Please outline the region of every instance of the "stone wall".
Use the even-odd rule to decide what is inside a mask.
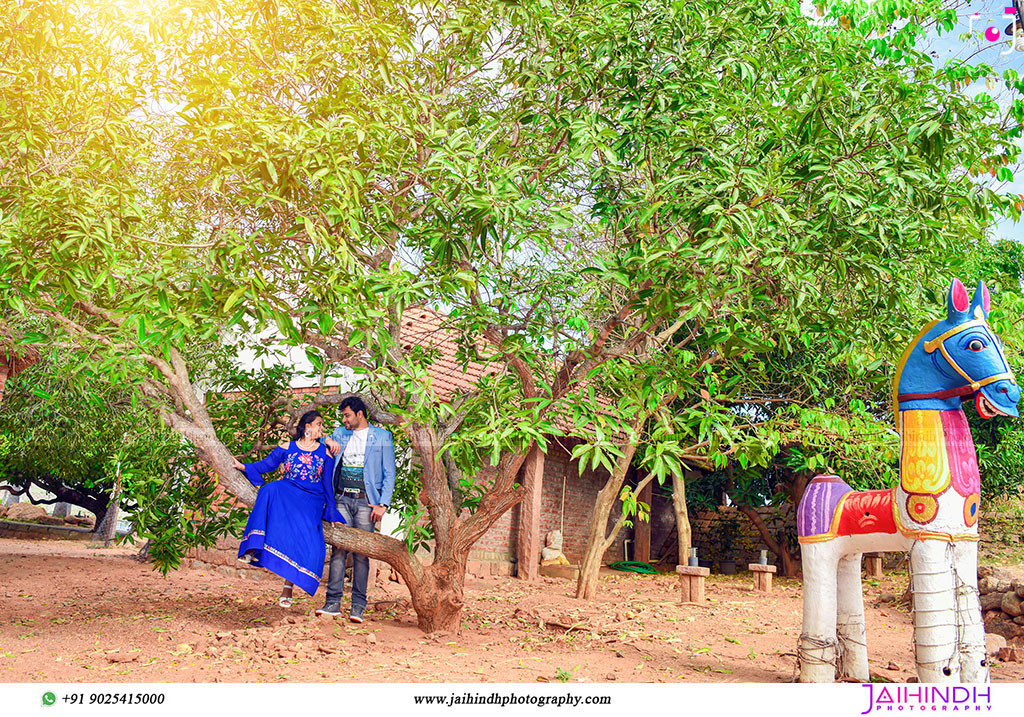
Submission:
[[[740,570],[750,563],[757,562],[761,550],[767,550],[768,546],[762,542],[760,534],[751,521],[734,507],[724,506],[715,511],[698,511],[691,513],[692,545],[698,549],[698,558],[704,563],[716,563],[722,559],[734,559]],[[796,542],[795,512],[790,503],[780,507],[765,506],[755,510],[766,525],[771,535],[777,539],[783,534],[788,535],[791,541],[790,549],[797,562],[800,556],[799,548],[794,546]],[[736,520],[736,534],[731,550],[722,545],[722,523],[730,520]],[[779,564],[779,558],[769,551],[768,564]]]
[[[240,543],[240,539],[229,537],[220,537],[214,546],[208,548],[204,547],[195,547],[188,550],[186,556],[194,561],[215,566],[223,566],[253,571],[260,570],[238,562],[237,555]]]
[[[1010,646],[1024,646],[1024,618],[1022,606],[1024,599],[1024,580],[1009,578],[997,568],[985,566],[979,568],[979,590],[986,632],[1002,635]]]
[[[1001,512],[984,506],[979,516],[979,535],[981,544],[991,546],[1000,545],[1008,547],[1019,547],[1024,541],[1024,535],[1021,531],[1021,516],[1017,513]]]
[[[79,528],[62,525],[49,525],[34,523],[25,523],[0,519],[0,538],[16,538],[32,540],[58,539],[73,540],[89,540],[94,533],[88,528]]]

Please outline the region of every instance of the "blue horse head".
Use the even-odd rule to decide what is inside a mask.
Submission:
[[[978,413],[987,419],[997,415],[1019,416],[1017,406],[1021,392],[1004,356],[1002,343],[986,322],[990,312],[990,294],[984,282],[979,282],[972,302],[963,283],[955,278],[948,291],[947,319],[933,321],[924,328],[903,354],[894,381],[894,394],[899,410],[954,410],[973,395]]]

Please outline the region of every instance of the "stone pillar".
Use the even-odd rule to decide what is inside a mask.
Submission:
[[[525,459],[522,472],[522,480],[524,495],[519,507],[519,525],[517,536],[516,552],[518,564],[518,578],[530,581],[538,579],[541,543],[540,534],[541,502],[545,455],[536,444]]]
[[[690,566],[676,565],[676,572],[680,575],[681,597],[681,602],[686,603],[705,604],[705,579],[710,573],[710,569],[696,566]]]
[[[67,517],[71,506],[69,503],[58,501],[54,506],[52,515],[55,517],[60,517],[62,518]]]
[[[649,562],[651,557],[651,528],[650,519],[646,521],[641,521],[638,517],[634,517],[633,521],[634,525],[634,553],[636,561]],[[653,493],[652,485],[653,481],[647,484],[640,492],[637,500],[651,506]]]
[[[866,577],[871,578],[879,578],[883,577],[883,563],[884,553],[866,553],[865,556]]]
[[[756,563],[748,564],[748,570],[754,575],[754,587],[756,592],[772,593],[772,576],[777,570],[776,566],[770,565],[763,565]]]

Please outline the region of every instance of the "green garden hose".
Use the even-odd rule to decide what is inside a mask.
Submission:
[[[644,574],[657,574],[657,572],[649,563],[638,561],[617,561],[609,564],[609,568],[620,571]]]

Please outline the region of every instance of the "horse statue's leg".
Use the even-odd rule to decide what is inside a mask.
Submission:
[[[837,586],[838,548],[834,541],[801,544],[804,598],[803,611],[803,628],[798,644],[798,658],[800,670],[800,682],[831,683],[835,678],[837,655],[836,627],[837,623]]]
[[[954,562],[957,578],[957,622],[960,627],[960,658],[961,678],[963,682],[977,683],[989,681],[989,669],[987,664],[984,625],[981,619],[981,609],[977,585],[977,563],[978,543],[974,541],[961,541],[954,544]]]
[[[837,632],[839,651],[839,677],[856,679],[861,682],[870,681],[866,641],[866,632],[861,575],[862,552],[842,557],[838,562],[837,575]]]
[[[914,632],[915,658],[919,680],[923,683],[960,682],[960,661],[957,647],[956,596],[951,543],[938,540],[918,540],[912,545],[910,553]]]

